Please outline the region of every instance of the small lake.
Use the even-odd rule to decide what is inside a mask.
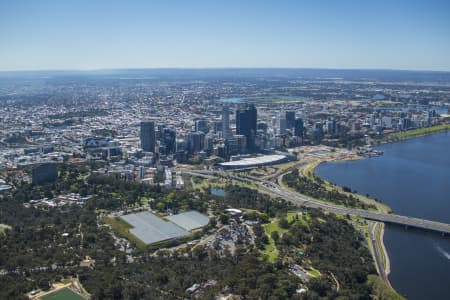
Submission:
[[[210,191],[211,194],[217,196],[225,196],[226,194],[224,190],[219,188],[211,188]]]

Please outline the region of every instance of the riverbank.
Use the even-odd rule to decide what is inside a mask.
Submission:
[[[409,139],[423,136],[437,133],[450,130],[450,124],[439,124],[441,125],[437,125],[429,127],[415,129],[406,131],[393,133],[386,136],[383,141],[380,142],[380,144],[397,142],[400,141]]]
[[[380,270],[380,272],[383,272],[386,277],[386,284],[387,282],[390,287],[392,287],[387,277],[390,273],[390,262],[384,242],[384,240],[385,224],[381,222],[374,222],[374,225],[372,229],[373,230],[372,234],[374,239],[377,243],[373,247],[377,247],[378,251],[377,251],[380,255],[380,260],[384,270]]]
[[[379,276],[370,277],[369,284],[373,287],[374,295],[382,297],[379,299],[405,299],[394,290],[388,278],[390,271],[390,260],[384,242],[384,223],[365,220],[352,216],[347,216],[347,219],[362,233],[366,240],[368,248],[372,255],[375,267]],[[391,211],[390,207],[366,196],[359,194],[344,187],[337,186],[325,180],[318,180],[315,174],[315,170],[321,163],[333,161],[334,162],[340,161],[359,160],[363,158],[346,152],[344,156],[339,150],[329,152],[329,155],[325,155],[322,151],[320,158],[316,157],[298,169],[300,177],[308,177],[309,179],[321,184],[325,189],[337,191],[338,193],[357,198],[361,202],[368,205],[372,205],[371,210],[387,213]],[[278,183],[284,187],[282,174],[278,179]],[[389,297],[383,297],[389,294]]]
[[[450,133],[445,131],[404,140],[398,143],[389,143],[381,145],[378,149],[383,151],[385,155],[375,158],[370,158],[352,162],[343,162],[319,165],[315,171],[318,176],[341,186],[346,186],[363,194],[367,193],[381,200],[392,208],[396,213],[446,222],[450,222],[448,213],[450,204],[448,200],[449,191],[448,178],[450,163],[450,158],[448,150],[450,145]],[[415,231],[396,226],[386,225],[383,240],[388,251],[391,265],[389,279],[393,287],[408,298],[419,300],[433,298],[437,299],[450,292],[446,280],[449,275],[449,260],[438,250],[441,248],[450,253],[450,245],[448,239],[443,239],[438,235]]]
[[[355,153],[351,154],[341,155],[334,155],[334,152],[333,155],[320,157],[312,160],[302,168],[299,171],[301,175],[313,179],[317,176],[315,171],[317,167],[323,163],[338,162],[361,160],[365,158]],[[336,189],[340,193],[346,194],[347,196],[351,195],[356,198],[361,202],[365,204],[375,206],[377,211],[388,213],[392,212],[392,209],[387,205],[383,203],[371,198],[367,195],[360,194],[355,191],[349,191],[343,187],[334,184],[326,180],[322,179],[323,183],[327,189]],[[278,180],[280,184],[282,184],[281,180]]]
[[[406,299],[393,288],[388,279],[388,277],[390,270],[390,262],[388,258],[383,255],[387,252],[384,246],[383,240],[385,223],[369,221],[367,226],[367,230],[366,234],[369,247],[371,253],[374,258],[374,262],[379,276],[370,275],[368,279],[369,284],[372,288],[376,299],[384,299],[403,300]]]
[[[385,283],[388,289],[392,289],[393,293],[395,291],[392,287],[389,281],[388,276],[390,272],[390,263],[389,256],[386,249],[383,238],[384,236],[384,223],[370,222],[361,229],[366,233],[365,235],[370,251],[371,252],[378,272],[381,278]],[[321,164],[327,162],[335,162],[355,160],[360,160],[364,158],[357,155],[324,155],[321,157],[317,157],[298,171],[304,176],[311,177],[317,176],[315,173],[316,168]],[[358,198],[358,200],[366,204],[374,205],[377,211],[387,213],[391,212],[391,208],[385,204],[360,194],[348,191],[342,187],[322,179],[325,185],[337,189],[341,193],[350,194]]]
[[[321,164],[327,162],[337,162],[359,160],[365,159],[354,151],[326,146],[309,146],[298,149],[305,164],[298,168],[299,174],[312,180],[316,181],[316,168]],[[366,234],[367,241],[375,262],[377,261],[376,253],[379,253],[382,262],[381,264],[382,268],[376,267],[388,287],[391,287],[387,277],[390,271],[390,260],[383,241],[384,229],[384,224],[377,225],[374,236],[374,244],[371,240],[371,231],[367,222],[363,229]],[[359,201],[367,205],[374,207],[373,210],[379,211],[385,213],[391,212],[391,208],[387,205],[369,197],[369,195],[363,195],[332,183],[322,179],[321,183],[327,190],[335,190],[339,193],[354,197]],[[283,172],[283,174],[279,174],[277,181],[282,186],[286,186],[283,182],[283,176],[287,173]]]

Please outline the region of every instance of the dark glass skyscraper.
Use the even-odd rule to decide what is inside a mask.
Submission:
[[[166,153],[164,154],[174,154],[176,151],[176,131],[175,127],[171,126],[169,127],[165,127],[163,130],[161,140],[162,145],[164,145]]]
[[[286,128],[288,128],[290,129],[295,127],[295,111],[286,111],[285,114],[286,124]]]
[[[201,151],[204,150],[205,135],[203,132],[199,131],[200,132],[190,132],[188,135],[189,154],[193,154]]]
[[[302,137],[303,136],[304,126],[303,120],[300,118],[299,118],[295,120],[295,131],[294,129],[295,136],[300,137]]]
[[[155,152],[155,125],[153,121],[141,121],[140,128],[140,135],[141,147],[144,151],[149,152]]]
[[[207,133],[209,132],[208,121],[205,119],[198,119],[196,120],[195,121],[195,131],[200,131],[206,134]]]
[[[246,136],[247,140],[247,146],[249,151],[255,151],[255,138],[257,126],[257,112],[256,108],[253,104],[249,104],[242,108],[239,108],[236,112],[236,135],[242,135]]]

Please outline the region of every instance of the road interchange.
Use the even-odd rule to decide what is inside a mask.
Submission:
[[[208,178],[215,178],[219,177],[231,179],[256,185],[261,190],[275,197],[278,197],[305,207],[312,208],[322,209],[326,211],[338,214],[356,216],[364,219],[399,225],[431,231],[437,232],[446,235],[450,235],[450,224],[435,221],[389,213],[379,212],[341,206],[328,203],[307,197],[296,192],[290,190],[278,184],[268,180],[248,175],[240,176],[221,170],[201,170],[177,169],[186,174]]]

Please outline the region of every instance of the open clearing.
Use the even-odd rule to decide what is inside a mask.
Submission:
[[[46,296],[42,297],[42,300],[84,300],[84,298],[79,295],[68,288],[64,288],[56,292],[50,294]]]

